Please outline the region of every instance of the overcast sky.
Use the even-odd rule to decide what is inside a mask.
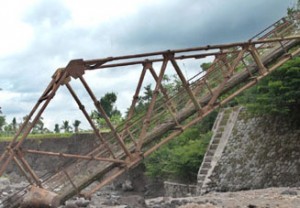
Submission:
[[[210,44],[243,41],[248,39],[285,15],[287,8],[293,6],[295,0],[125,0],[0,0],[0,23],[1,27],[0,40],[0,89],[0,105],[8,123],[15,116],[19,122],[29,112],[49,82],[53,73],[57,68],[66,66],[69,60],[78,58],[89,59],[170,49],[193,47]],[[104,70],[99,73],[93,72],[87,75],[88,80],[95,89],[98,99],[107,92],[113,91],[118,94],[118,107],[123,113],[130,103],[140,71],[134,68],[132,70],[124,71]],[[76,119],[83,120],[74,102],[67,94],[65,89],[61,89],[43,116],[47,126],[52,130],[55,123],[61,124],[64,119],[72,122]],[[79,94],[85,102],[88,97],[79,90]],[[185,69],[186,73],[190,73],[189,69]]]

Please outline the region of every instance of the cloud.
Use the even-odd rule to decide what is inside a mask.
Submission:
[[[0,74],[1,80],[0,105],[10,121],[14,116],[21,118],[29,112],[50,81],[52,75],[57,68],[66,66],[70,59],[93,59],[119,55],[197,46],[246,40],[283,16],[292,1],[272,0],[254,0],[250,1],[230,0],[222,1],[218,0],[158,1],[141,1],[137,0],[125,1],[114,0],[104,3],[100,1],[86,1],[80,0],[76,3],[70,0],[60,1],[61,0],[45,1],[32,0],[22,8],[18,8],[18,15],[9,16],[11,22],[16,23],[16,27],[21,26],[16,32],[10,31],[5,35],[6,43],[15,43],[9,53],[0,52]],[[87,72],[85,77],[99,99],[107,92],[115,91],[118,95],[117,107],[124,112],[130,104],[142,67],[137,66],[118,69],[103,69],[93,72]],[[51,126],[66,119],[73,120],[78,118],[80,113],[75,103],[68,94],[67,90],[61,89],[44,115],[44,121]],[[88,96],[80,84],[75,80],[70,82],[89,110],[94,108]],[[199,66],[180,63],[183,68],[184,73],[190,77]],[[13,10],[12,6],[5,12],[9,15]],[[149,77],[145,84],[153,82]]]
[[[0,41],[0,57],[3,57],[14,54],[18,51],[19,52],[25,49],[29,44],[31,40],[33,33],[32,28],[21,20],[21,16],[22,16],[26,7],[31,5],[33,3],[30,1],[24,1],[12,0],[10,1],[1,2],[0,13],[1,36]]]
[[[149,49],[158,50],[170,48],[185,47],[190,47],[209,44],[224,43],[230,41],[238,41],[247,39],[263,29],[267,26],[276,21],[284,15],[289,4],[288,1],[271,0],[261,1],[257,0],[253,1],[244,1],[234,0],[222,1],[216,0],[206,1],[202,0],[198,1],[184,1],[174,0],[171,5],[168,1],[163,1],[159,4],[152,5],[150,4],[141,8],[136,16],[132,16],[124,21],[116,22],[114,27],[119,28],[114,35],[115,40],[118,40],[118,44],[123,45],[129,48]]]

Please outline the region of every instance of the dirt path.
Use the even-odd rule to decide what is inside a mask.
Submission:
[[[111,189],[111,187],[107,187],[107,190],[99,191],[92,196],[91,200],[87,200],[82,198],[74,198],[69,201],[67,201],[65,205],[60,206],[60,208],[79,208],[83,207],[90,208],[163,208],[300,208],[300,187],[288,188],[289,187],[271,188],[256,190],[233,192],[227,192],[223,193],[217,192],[213,192],[202,196],[181,198],[161,197],[145,200],[141,193],[137,192],[129,191],[125,194]],[[8,179],[2,178],[0,185],[0,208],[6,207],[1,201],[9,195],[21,187],[27,184],[10,184]]]
[[[147,207],[169,207],[192,208],[245,208],[300,208],[300,187],[297,188],[272,188],[257,190],[243,191],[237,192],[215,193],[210,193],[206,195],[197,197],[179,198],[165,198],[163,197],[154,199],[146,200]]]

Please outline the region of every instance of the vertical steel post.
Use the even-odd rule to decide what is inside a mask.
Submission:
[[[136,90],[134,95],[133,98],[128,114],[128,116],[127,120],[130,120],[133,115],[135,106],[138,100],[138,98],[141,88],[147,69],[149,69],[150,65],[151,64],[147,62],[143,64],[143,69],[140,76]]]
[[[150,123],[150,120],[154,106],[156,102],[157,97],[164,74],[165,74],[165,72],[169,58],[168,56],[164,54],[164,59],[161,68],[159,76],[157,82],[156,81],[156,86],[153,92],[152,98],[147,111],[146,115],[144,119],[142,128],[141,132],[139,136],[138,143],[136,150],[138,152],[140,152],[145,138],[144,138],[145,136]]]
[[[166,90],[161,84],[160,86],[160,90],[163,95],[165,99],[166,103],[164,103],[164,104],[171,115],[177,126],[180,127],[180,124],[177,119],[174,113],[176,113],[176,111],[175,107],[174,107],[172,102],[170,100]],[[156,82],[158,81],[158,77],[152,65],[149,69],[153,77]]]
[[[228,80],[229,80],[238,64],[241,60],[246,50],[247,49],[244,49],[240,51],[237,57],[233,60],[233,64],[231,65],[227,62],[226,58],[224,59],[220,59],[220,61],[222,61],[227,68],[227,72],[222,83],[219,86],[213,93],[213,95],[208,104],[209,107],[213,107],[212,106],[216,101],[226,84]]]
[[[140,76],[136,90],[134,95],[133,98],[131,105],[129,109],[127,118],[125,122],[125,128],[122,133],[122,140],[124,140],[124,135],[126,130],[127,131],[131,139],[134,143],[136,146],[137,144],[129,130],[130,120],[132,117],[134,113],[134,111],[136,104],[138,101],[139,95],[145,75],[147,70],[150,66],[151,64],[148,62],[144,62],[143,64],[143,68]]]
[[[250,45],[248,50],[252,56],[254,60],[258,67],[259,72],[261,75],[265,73],[267,70],[267,69],[264,65],[261,60],[258,52],[256,48],[254,47],[256,46]]]
[[[190,90],[189,84],[186,80],[184,76],[175,59],[174,60],[174,56],[172,53],[172,58],[170,58],[170,60],[175,70],[182,82],[183,86],[186,90],[193,103],[195,106],[196,110],[200,113],[201,113],[201,107],[196,98],[194,94],[191,89]]]
[[[167,91],[161,84],[160,89],[160,90],[165,98],[166,101],[168,105],[170,105],[171,108],[174,113],[176,112],[176,109],[174,105],[170,99],[167,93]],[[155,81],[157,82],[158,78],[158,76],[155,71],[152,65],[151,66],[149,69]]]

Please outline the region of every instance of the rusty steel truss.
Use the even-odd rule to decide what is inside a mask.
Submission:
[[[89,197],[96,191],[116,178],[137,165],[146,157],[161,146],[180,134],[193,125],[200,121],[211,112],[226,103],[246,89],[254,85],[277,68],[300,53],[299,44],[300,38],[297,18],[283,18],[266,29],[248,41],[228,44],[215,45],[175,50],[171,50],[91,60],[72,60],[66,67],[56,70],[49,85],[38,100],[24,123],[17,132],[13,139],[2,154],[0,159],[0,176],[4,174],[9,164],[13,162],[27,179],[31,186],[27,188],[31,194],[35,192],[45,197],[37,198],[29,197],[32,204],[54,203],[61,203],[76,194]],[[83,155],[58,152],[43,151],[36,149],[25,149],[22,145],[34,126],[38,121],[60,87],[66,87],[93,130],[99,141],[96,147]],[[84,74],[91,70],[129,66],[140,66],[140,75],[127,116],[122,124],[115,127],[105,112],[98,99],[85,79]],[[45,178],[40,177],[25,158],[26,154],[37,154],[72,159],[55,173],[49,175]],[[102,133],[94,123],[81,100],[72,86],[72,79],[77,79],[85,89],[98,112],[102,115],[111,132],[108,137],[104,137]],[[151,100],[144,112],[136,112],[135,110],[146,75],[152,76],[156,83]],[[200,69],[197,74],[188,80],[182,71],[179,62],[189,59],[195,61],[199,65],[203,58],[214,57],[212,64],[205,72]],[[167,69],[173,70],[181,82],[181,88],[171,91],[163,87],[162,81]],[[88,192],[82,192],[82,190],[96,180],[99,184]],[[155,69],[154,64],[160,64],[160,69]],[[19,204],[21,200],[15,200],[15,204]],[[25,192],[19,195],[24,196]]]

